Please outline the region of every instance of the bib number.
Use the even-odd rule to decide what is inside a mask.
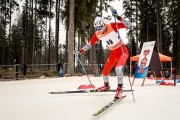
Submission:
[[[107,41],[106,41],[108,45],[113,45],[113,41],[110,39]]]

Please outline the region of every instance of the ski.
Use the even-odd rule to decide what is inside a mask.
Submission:
[[[65,94],[78,93],[89,93],[102,92],[116,92],[116,90],[115,89],[111,89],[109,90],[104,91],[92,90],[81,90],[67,91],[61,91],[47,92],[50,94]],[[133,90],[124,90],[121,92],[131,92],[135,90]]]
[[[94,112],[93,116],[97,116],[102,113],[102,112],[106,110],[110,107],[117,102],[122,100],[122,99],[126,97],[126,95],[123,96],[119,99],[114,99],[114,100],[110,102],[102,108],[95,113]]]

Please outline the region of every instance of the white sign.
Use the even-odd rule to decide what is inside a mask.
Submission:
[[[155,41],[149,41],[151,42],[147,42],[143,43],[143,45],[140,56],[137,66],[134,77],[137,78],[145,78],[148,70],[152,55],[154,49]]]

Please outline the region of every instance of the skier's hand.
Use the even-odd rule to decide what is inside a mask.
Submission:
[[[117,16],[118,15],[116,10],[112,8],[111,11],[113,16]]]
[[[72,52],[76,55],[79,55],[80,53],[80,51],[76,50],[75,50]]]
[[[85,52],[83,48],[80,50],[80,53],[84,53]]]
[[[111,8],[112,15],[118,19],[119,20],[123,19],[120,17],[115,9]]]

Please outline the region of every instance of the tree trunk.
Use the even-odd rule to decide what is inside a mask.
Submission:
[[[177,59],[177,66],[178,74],[180,74],[180,52],[177,53],[179,54],[176,56],[178,56]],[[180,34],[178,34],[178,39],[177,37],[178,44],[178,48],[177,46],[178,50],[178,51],[180,51]],[[178,29],[177,33],[180,33],[180,21],[178,21]]]
[[[66,31],[66,42],[65,55],[65,63],[68,63],[68,54],[67,49],[68,51],[68,38],[69,30],[67,26]]]
[[[75,0],[70,0],[69,16],[70,19],[69,20],[69,30],[68,45],[68,58],[67,73],[70,74],[74,74],[74,56],[73,52],[74,48],[74,14]]]
[[[48,58],[48,64],[52,63],[51,62],[51,0],[50,1],[50,9],[49,7],[50,11],[49,15],[50,13],[49,18],[49,45]]]
[[[9,46],[11,44],[12,40],[11,26],[12,21],[11,23],[12,16],[12,12],[11,14],[12,10],[12,0],[10,0],[10,10],[9,14],[10,18],[8,19],[10,20],[9,23]],[[11,53],[10,49],[8,49],[8,64],[10,64],[11,56],[12,56]],[[19,58],[18,57],[18,59],[19,59]]]
[[[91,48],[92,50],[91,51],[91,55],[92,55],[91,59],[90,59],[92,64],[95,64],[97,60],[96,55],[96,45],[95,45]],[[96,9],[98,2],[98,0],[96,0],[95,6],[92,14],[94,14],[94,19],[96,16]],[[93,26],[92,30],[92,34],[91,37],[93,35],[95,31],[94,30],[94,26]]]
[[[56,39],[55,42],[55,62],[58,63],[58,53],[59,39],[59,21],[60,7],[60,0],[56,0],[56,23],[55,27],[56,25],[55,32],[55,36],[56,34],[55,39]]]
[[[24,39],[25,37],[24,42],[24,52],[23,59],[23,63],[27,64],[27,53],[28,39],[28,0],[26,0],[26,4],[25,2],[26,7],[24,8],[26,8],[25,21],[25,30]]]
[[[98,64],[102,64],[103,60],[104,59],[102,59],[104,55],[103,54],[102,41],[100,39],[99,46],[99,57]],[[101,15],[102,17],[102,12],[103,10],[102,5],[102,3],[103,5],[102,0],[100,0],[100,6]]]
[[[81,21],[81,28],[83,32],[81,35],[81,48],[85,46],[85,21]],[[85,54],[83,54],[80,56],[81,58],[82,63],[85,63]]]
[[[35,42],[35,38],[36,34],[35,36],[36,22],[36,12],[37,4],[37,0],[35,0],[35,16],[33,12],[34,11],[33,4],[34,4],[32,1],[32,23],[33,31],[33,35],[32,48],[32,64],[34,64],[34,60],[35,54],[34,56],[35,51],[34,50]],[[33,16],[34,16],[34,17],[33,18]],[[33,21],[34,21],[34,22],[33,23]]]
[[[137,0],[136,1],[136,56],[138,53],[138,47],[139,49],[138,42],[138,7]]]
[[[2,56],[3,54],[2,59],[2,65],[5,65],[5,51],[6,41],[5,37],[6,39],[6,2],[3,4],[5,8],[4,14],[3,18],[4,16],[3,27],[4,31],[3,32],[3,48],[2,53],[3,51]]]
[[[46,65],[47,61],[47,37],[48,33],[47,30],[47,26],[48,22],[47,15],[46,16],[46,24],[45,37],[44,46],[45,44],[45,51],[44,62]]]
[[[156,30],[157,34],[157,46],[158,52],[161,52],[161,50],[160,47],[161,49],[160,38],[159,40],[160,36],[160,27],[159,18],[160,14],[159,5],[159,0],[156,0],[156,20],[157,32]]]

